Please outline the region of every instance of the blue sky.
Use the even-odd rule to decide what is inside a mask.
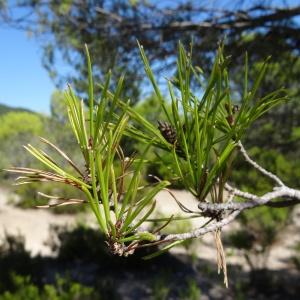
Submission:
[[[1,42],[0,51],[0,103],[9,105],[10,106],[27,108],[44,113],[49,113],[49,102],[51,95],[55,88],[54,84],[50,79],[46,71],[43,67],[41,61],[42,51],[35,39],[30,39],[27,37],[25,32],[6,28],[0,27],[0,38]]]
[[[37,41],[33,38],[29,39],[25,32],[12,29],[0,26],[0,39],[1,43],[0,50],[0,103],[15,107],[24,107],[39,112],[49,114],[49,105],[51,94],[55,89],[55,85],[50,79],[46,71],[43,67],[41,61],[42,55],[42,51]],[[285,0],[289,6],[297,5],[299,0]],[[65,71],[66,65],[60,64],[60,69]]]

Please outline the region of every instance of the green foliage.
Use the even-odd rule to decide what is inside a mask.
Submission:
[[[139,114],[143,116],[144,116],[145,119],[151,123],[157,123],[158,120],[163,121],[167,121],[166,116],[162,110],[161,110],[159,98],[154,94],[152,94],[152,95],[142,101],[141,101],[134,106],[135,111]],[[169,114],[171,114],[172,110],[171,106],[167,104],[166,108]]]
[[[0,168],[2,169],[12,164],[17,165],[23,166],[29,162],[28,157],[24,156],[24,152],[22,150],[22,145],[29,141],[33,141],[37,135],[40,135],[43,131],[43,118],[36,114],[28,112],[16,112],[12,111],[2,115],[0,115],[1,128],[0,129],[0,139],[1,143],[0,154]]]
[[[242,249],[247,251],[251,250],[251,249],[253,246],[255,238],[253,234],[252,233],[247,231],[248,230],[241,230],[243,229],[236,231],[229,234],[228,237],[228,242],[233,246],[238,249]]]
[[[49,199],[43,197],[40,193],[48,195],[60,195],[67,199],[80,199],[84,196],[80,191],[73,188],[69,186],[60,184],[47,184],[41,185],[32,183],[34,184],[28,185],[21,185],[14,189],[18,199],[12,199],[11,203],[18,207],[25,209],[31,209],[39,206],[48,205]],[[61,206],[53,207],[50,211],[55,214],[74,214],[78,213],[87,212],[88,206],[85,202],[84,204],[72,205]]]
[[[136,111],[120,100],[119,104],[137,124],[127,129],[127,133],[130,137],[146,143],[152,142],[155,147],[165,150],[173,155],[173,167],[185,188],[202,202],[210,194],[213,202],[222,202],[224,185],[229,176],[233,154],[236,144],[254,121],[274,106],[286,100],[285,94],[282,89],[261,97],[257,94],[259,86],[267,70],[267,61],[263,63],[252,86],[248,87],[248,64],[246,55],[246,60],[244,80],[244,92],[242,96],[240,109],[236,109],[232,100],[227,69],[228,59],[223,56],[222,48],[220,47],[216,56],[212,71],[203,88],[202,73],[192,66],[191,58],[192,54],[186,52],[180,43],[177,65],[177,77],[168,81],[169,92],[171,100],[172,113],[168,113],[167,104],[157,84],[142,46],[140,46],[141,55],[145,66],[145,71],[152,85],[160,104],[161,109],[169,123],[159,130]],[[191,86],[191,76],[194,76],[203,90],[203,95],[200,97],[193,93]],[[170,134],[176,137],[175,141],[170,141]],[[168,131],[169,137],[165,135]]]
[[[49,117],[21,109],[16,109],[4,106],[0,106],[0,118],[1,122],[0,137],[1,146],[0,151],[0,168],[5,168],[17,165],[23,166],[38,167],[37,163],[33,162],[26,156],[22,150],[22,146],[28,143],[35,143],[37,139],[37,136],[45,135],[58,146],[63,146],[71,155],[75,159],[80,162],[76,149],[76,141],[70,131],[70,125],[66,123],[68,117],[65,111],[65,104],[64,99],[61,98],[62,93],[56,92],[52,96],[51,100],[52,112],[52,116]],[[2,173],[1,176],[8,175]]]
[[[300,174],[300,160],[292,154],[282,154],[279,149],[266,149],[259,147],[253,147],[248,150],[249,155],[258,163],[264,166],[268,170],[276,174],[286,183],[290,186],[297,186],[298,182],[297,178],[299,178]],[[240,189],[247,190],[250,192],[260,193],[264,193],[268,191],[272,188],[272,182],[259,174],[255,169],[249,169],[249,165],[241,158],[239,157],[235,160],[234,167],[232,174],[232,180]]]
[[[168,180],[171,184],[173,188],[183,188],[183,185],[176,178],[176,173],[172,167],[172,163],[173,157],[172,153],[169,153],[158,148],[148,152],[146,158],[147,160],[147,164],[145,164],[145,169],[144,173],[147,175],[151,175]],[[153,93],[151,96],[145,99],[134,106],[135,111],[140,115],[144,117],[147,121],[158,126],[158,121],[167,121],[166,115],[164,113],[161,109],[159,100]],[[144,143],[142,142],[130,140],[130,142],[137,151],[141,152],[145,147]],[[171,106],[167,102],[166,107],[169,114],[171,114],[172,110]],[[148,177],[147,180],[152,181],[154,177]]]
[[[245,288],[246,288],[240,280],[237,280],[235,283],[235,288],[234,286],[235,292],[235,299],[240,300],[246,300],[247,298],[246,291],[245,293]]]
[[[170,101],[168,105],[154,77],[142,45],[140,51],[146,73],[153,87],[157,101],[166,121],[158,123],[158,128],[121,98],[125,79],[121,76],[114,91],[109,90],[112,78],[111,71],[107,74],[105,82],[101,87],[102,91],[100,99],[96,101],[90,56],[86,45],[88,96],[88,108],[69,86],[64,95],[68,111],[69,123],[80,149],[83,163],[79,164],[57,146],[48,140],[41,137],[44,147],[38,148],[29,144],[24,148],[43,165],[47,170],[28,168],[12,168],[8,171],[22,174],[17,180],[18,184],[42,182],[53,182],[68,185],[82,192],[84,197],[77,199],[51,195],[45,196],[58,202],[49,206],[63,206],[88,202],[93,213],[112,253],[122,256],[130,255],[139,247],[149,246],[157,240],[154,233],[146,231],[139,231],[140,226],[150,217],[155,208],[154,196],[168,185],[168,181],[159,181],[149,186],[141,185],[141,175],[149,148],[153,146],[168,153],[173,158],[168,167],[174,169],[179,182],[200,201],[205,201],[210,194],[210,202],[224,202],[223,196],[224,186],[230,175],[236,145],[254,121],[273,107],[287,100],[284,90],[280,89],[267,95],[259,95],[258,90],[267,70],[268,60],[262,63],[253,84],[248,85],[248,62],[246,57],[244,76],[244,91],[238,109],[233,101],[227,67],[229,58],[224,57],[222,45],[218,49],[210,76],[206,78],[200,69],[192,65],[192,53],[185,50],[180,42],[178,47],[177,76],[168,82]],[[125,157],[120,141],[124,135],[148,145],[138,156]],[[194,93],[191,82],[197,80],[202,94]],[[176,241],[163,248],[162,252],[182,242]]]
[[[32,113],[24,112],[10,112],[0,117],[1,126],[0,135],[0,140],[12,139],[18,139],[22,136],[26,134],[27,138],[31,136],[38,135],[42,132],[43,124],[41,118],[37,115]]]
[[[171,288],[169,284],[170,280],[170,274],[167,272],[164,273],[160,275],[162,276],[156,277],[154,279],[152,285],[152,294],[153,300],[164,300],[168,299],[168,298]]]
[[[115,277],[112,277],[112,270],[119,273],[123,265],[126,266],[122,269],[132,271],[136,266],[140,269],[142,264],[144,268],[146,266],[139,255],[125,259],[121,257],[116,257],[111,255],[105,243],[105,237],[100,234],[98,230],[80,226],[67,232],[65,227],[57,228],[52,228],[53,241],[49,241],[57,256],[53,258],[36,256],[32,257],[29,252],[25,250],[23,237],[17,236],[8,236],[0,242],[0,297],[12,297],[12,299],[31,299],[21,296],[27,293],[31,296],[30,292],[37,294],[37,299],[56,299],[55,295],[60,299],[107,299],[111,300],[120,299],[116,290],[115,281]],[[93,278],[93,289],[86,285],[87,278]],[[92,269],[92,273],[85,273],[85,267]],[[98,268],[105,271],[105,275],[98,274]],[[82,270],[82,277],[78,279],[78,271],[80,275]],[[60,275],[55,276],[56,280],[52,278],[56,273]],[[21,279],[16,281],[16,277]]]
[[[152,283],[152,298],[150,299],[157,300],[163,300],[170,299],[174,297],[174,299],[187,300],[201,300],[201,290],[198,286],[197,282],[194,278],[190,277],[184,278],[183,282],[181,282],[182,286],[178,287],[179,286],[174,286],[172,282],[173,278],[169,272],[163,272],[159,276],[155,277]],[[173,296],[177,293],[176,297]]]
[[[2,104],[0,104],[0,116],[6,114],[10,112],[23,112],[34,113],[28,110],[29,109],[18,108],[12,107]]]
[[[287,88],[290,96],[293,100],[268,112],[265,116],[253,124],[249,129],[245,138],[244,144],[252,156],[252,150],[256,160],[267,168],[274,172],[280,171],[278,175],[289,185],[296,187],[298,184],[297,179],[299,175],[299,167],[300,163],[299,158],[300,141],[297,129],[300,125],[298,116],[300,111],[299,98],[299,87],[298,80],[300,73],[300,63],[299,56],[294,53],[281,53],[278,61],[272,59],[269,65],[267,73],[261,87],[261,91],[271,92],[275,87],[282,86]],[[255,70],[259,69],[259,64],[255,61],[256,57],[252,57],[252,69],[251,74],[253,77]],[[241,77],[241,72],[236,75],[235,82]],[[245,176],[239,173],[236,178]],[[242,166],[242,170],[244,171],[246,167]],[[238,163],[237,170],[241,167]],[[290,70],[286,73],[282,70]],[[276,161],[278,156],[280,161]]]
[[[56,256],[52,258],[44,257],[31,257],[24,248],[24,240],[11,236],[1,244],[6,253],[0,252],[1,279],[0,284],[0,297],[4,297],[4,293],[14,299],[28,293],[28,299],[31,294],[37,294],[36,299],[56,299],[54,295],[62,299],[77,299],[73,294],[79,294],[78,299],[107,299],[111,300],[135,297],[136,293],[135,285],[141,282],[152,289],[152,296],[155,288],[156,294],[162,295],[166,289],[172,292],[172,295],[177,294],[182,290],[186,291],[186,296],[189,292],[188,278],[186,283],[172,272],[180,270],[184,275],[187,269],[190,275],[191,267],[170,254],[148,262],[141,259],[150,250],[140,249],[137,255],[126,258],[111,255],[105,242],[105,236],[100,234],[98,230],[82,225],[68,231],[63,227],[52,227],[53,240],[49,241]],[[134,284],[121,295],[117,294],[120,287],[116,288],[116,282],[122,286],[123,280],[129,280]],[[28,256],[28,261],[26,265],[13,253],[22,249]],[[82,293],[88,290],[92,293],[85,297]],[[9,249],[7,240],[15,245]],[[148,276],[155,271],[155,277]],[[164,286],[158,282],[164,282]],[[19,264],[19,268],[14,267]],[[2,263],[5,259],[6,264]]]
[[[197,282],[192,278],[188,278],[187,283],[187,287],[180,293],[179,298],[181,300],[200,300],[201,298],[201,290],[198,286]]]
[[[61,91],[57,90],[52,93],[50,101],[50,106],[51,116],[53,120],[61,124],[65,125],[68,121],[68,116],[67,112],[65,108],[65,100],[64,95]]]
[[[71,137],[69,125],[63,123],[62,118],[58,116],[59,112],[55,113],[51,119],[38,114],[25,111],[14,111],[7,108],[7,112],[0,116],[1,123],[0,138],[1,143],[0,154],[0,168],[6,168],[14,165],[27,166],[35,168],[41,165],[32,161],[25,155],[21,147],[29,142],[36,142],[36,136],[43,135],[47,135],[55,141],[59,145],[64,144],[65,148],[71,150],[72,156],[78,160],[74,150],[75,141]],[[15,204],[21,207],[27,208],[39,205],[46,204],[45,200],[38,196],[38,191],[48,194],[56,194],[71,198],[77,198],[81,195],[69,187],[58,184],[54,184],[52,187],[46,186],[41,187],[37,184],[30,186],[21,186],[16,192],[20,199]],[[54,212],[63,213],[72,213],[78,211],[79,206],[68,207],[64,207],[53,209]],[[59,94],[56,93],[53,97],[52,101],[56,103],[60,103]],[[4,178],[8,173],[0,173]]]
[[[7,234],[1,239],[0,248],[0,292],[7,290],[13,290],[14,286],[13,278],[11,277],[11,273],[15,273],[20,275],[39,276],[40,274],[40,269],[37,263],[39,259],[32,259],[29,252],[25,248],[25,239],[21,236],[16,236]]]
[[[36,285],[32,283],[29,276],[23,276],[12,274],[12,279],[14,286],[14,292],[7,291],[0,295],[0,300],[21,300],[25,299],[34,300],[44,299],[59,300],[67,300],[72,299],[76,300],[85,299],[89,300],[96,299],[101,299],[101,296],[94,291],[93,288],[85,286],[77,282],[72,281],[68,278],[57,277],[56,281],[54,285],[47,284],[41,289]]]
[[[254,193],[258,193],[261,194],[265,193],[271,189],[273,183],[267,178],[263,176],[258,172],[254,169],[250,169],[248,163],[244,161],[240,154],[236,159],[234,164],[234,168],[231,176],[232,180],[240,189]],[[275,150],[266,150],[262,151],[262,149],[258,147],[253,147],[247,151],[252,158],[258,163],[263,165],[267,170],[276,174],[281,178],[291,178],[290,174],[286,174],[292,172],[291,163],[283,156]]]
[[[110,105],[107,92],[111,77],[109,73],[100,101],[95,108],[91,60],[86,46],[89,90],[89,107],[86,112],[83,102],[79,100],[70,86],[65,95],[68,111],[69,121],[80,148],[84,162],[85,170],[81,170],[77,164],[59,148],[46,139],[42,139],[43,143],[60,156],[71,167],[66,169],[64,165],[60,165],[57,161],[42,149],[38,149],[29,144],[24,148],[46,167],[52,172],[27,168],[14,168],[9,171],[26,175],[18,178],[18,184],[39,182],[43,181],[58,182],[73,186],[84,193],[86,200],[50,196],[58,201],[57,206],[66,205],[88,201],[102,231],[107,237],[108,242],[113,253],[126,256],[134,251],[130,246],[137,246],[140,241],[152,242],[155,236],[148,232],[137,232],[136,230],[151,214],[155,207],[154,196],[170,183],[163,181],[156,184],[145,193],[137,193],[145,188],[140,183],[140,172],[148,147],[136,162],[134,158],[125,158],[120,145],[120,141],[128,121],[127,113],[122,113],[117,119],[115,124],[110,123],[114,114],[115,107],[123,87],[123,78],[121,77],[118,83],[115,94]],[[132,164],[136,164],[132,171],[128,171]]]
[[[17,111],[6,108],[5,113],[0,116],[1,123],[0,138],[1,143],[0,154],[0,167],[5,168],[16,165],[25,166],[36,168],[42,165],[31,161],[29,157],[25,155],[22,149],[23,145],[29,142],[36,142],[36,136],[41,135],[46,135],[58,145],[64,145],[64,148],[68,150],[72,157],[75,158],[78,164],[82,164],[80,159],[76,150],[76,142],[70,131],[70,126],[66,123],[68,116],[61,111],[62,105],[66,106],[62,102],[61,93],[55,92],[50,102],[57,108],[52,110],[53,116],[49,118],[38,114],[25,111]],[[41,186],[36,183],[31,186],[23,185],[14,190],[19,197],[15,204],[24,208],[31,208],[37,205],[47,204],[48,201],[39,196],[37,192],[42,192],[46,194],[56,195],[60,195],[66,198],[79,198],[83,196],[79,192],[67,186],[59,184]],[[64,206],[51,210],[56,213],[74,213],[85,210],[85,206]],[[61,158],[56,155],[55,158],[67,168],[69,167]],[[6,178],[7,173],[1,173],[2,177]]]

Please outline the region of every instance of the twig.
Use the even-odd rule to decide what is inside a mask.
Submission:
[[[247,162],[248,162],[255,168],[261,172],[261,173],[275,181],[280,187],[274,187],[273,191],[267,193],[262,196],[260,196],[239,190],[225,183],[225,188],[230,194],[229,199],[231,200],[226,203],[215,203],[199,202],[198,207],[204,215],[208,213],[221,215],[221,219],[211,224],[207,224],[207,226],[201,227],[190,232],[177,234],[161,235],[157,235],[156,241],[170,241],[183,240],[200,237],[210,232],[215,232],[235,220],[237,216],[245,210],[261,206],[267,206],[275,208],[286,207],[300,203],[300,191],[287,186],[274,174],[266,170],[251,159],[241,143],[239,142],[240,149]],[[237,196],[249,200],[245,202],[237,202],[232,200],[234,196]],[[279,198],[285,198],[285,200],[277,201],[271,201]],[[228,211],[225,217],[225,211]],[[177,202],[179,202],[176,198]]]
[[[251,164],[253,167],[266,176],[270,178],[276,182],[279,186],[285,186],[283,182],[274,174],[268,171],[259,165],[254,161],[250,158],[245,149],[240,141],[239,140],[238,145],[242,154],[247,162]]]
[[[281,203],[284,207],[288,206],[288,202],[292,204],[290,206],[295,204],[300,203],[300,191],[284,186],[266,194],[260,197],[259,196],[251,197],[252,201],[242,202],[215,203],[199,203],[198,206],[199,209],[204,211],[207,210],[213,211],[230,210],[243,210],[253,208],[259,206],[264,206],[281,207],[279,204]],[[281,198],[281,197],[285,198],[289,198],[288,200],[276,202],[270,202],[277,198]]]
[[[227,217],[222,219],[222,220],[206,226],[206,227],[193,230],[194,231],[178,234],[171,234],[167,235],[157,236],[157,240],[169,241],[172,240],[176,241],[177,240],[184,240],[193,238],[197,238],[206,234],[210,232],[212,232],[225,226],[232,222],[241,212],[242,211],[237,210],[232,213]]]

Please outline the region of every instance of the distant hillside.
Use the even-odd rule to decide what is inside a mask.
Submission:
[[[0,115],[5,114],[9,112],[29,112],[34,113],[34,112],[27,109],[22,108],[18,108],[12,107],[2,104],[0,104]]]

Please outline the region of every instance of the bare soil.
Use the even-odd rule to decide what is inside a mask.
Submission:
[[[89,223],[94,226],[94,217],[90,214],[68,215],[56,215],[45,209],[23,209],[15,207],[8,203],[9,198],[12,196],[6,188],[0,188],[0,239],[7,234],[19,234],[25,236],[26,247],[32,254],[51,255],[51,250],[46,243],[49,236],[49,226],[56,225],[71,227],[75,225],[79,222]],[[268,260],[268,269],[273,270],[279,270],[283,268],[291,268],[290,259],[294,252],[293,246],[300,241],[299,228],[300,230],[300,209],[296,208],[293,215],[293,222],[287,227],[271,250]],[[188,251],[198,258],[208,260],[214,263],[216,258],[216,252],[212,234],[207,234],[198,241],[196,241]],[[157,215],[162,216],[178,215],[182,214],[175,201],[168,192],[164,191],[157,196],[157,205],[156,209]],[[178,200],[188,208],[197,211],[197,201],[186,191],[174,191],[173,192]],[[226,249],[228,263],[240,265],[247,270],[247,265],[242,254],[233,249]],[[195,218],[190,221],[193,228],[196,228],[205,222],[205,218]],[[171,249],[172,253],[186,254],[187,250],[182,247]],[[239,225],[235,222],[223,229],[226,233]]]

